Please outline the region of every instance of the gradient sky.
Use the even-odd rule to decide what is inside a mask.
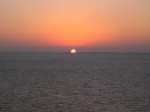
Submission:
[[[150,0],[0,0],[0,51],[51,51],[49,52],[67,51],[72,48],[75,48],[82,52],[93,51],[105,52],[109,51],[114,52],[124,52],[131,51],[150,52]]]

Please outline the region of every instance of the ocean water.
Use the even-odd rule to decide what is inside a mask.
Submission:
[[[87,54],[65,54],[35,53],[1,53],[0,56],[0,112],[150,112],[150,54],[130,53],[123,54],[115,53]]]

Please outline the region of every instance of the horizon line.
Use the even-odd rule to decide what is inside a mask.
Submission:
[[[127,53],[136,54],[140,54],[141,53],[146,54],[150,54],[150,52],[138,51],[118,51],[114,52],[110,51],[111,52],[107,51],[106,52],[96,51],[95,52],[93,51],[84,52],[86,51],[81,51],[76,53],[77,54],[129,54]],[[41,54],[39,53],[44,54],[72,54],[69,52],[58,52],[60,51],[55,52],[49,51],[51,52],[45,51],[31,51],[33,52],[29,51],[31,52],[25,51],[3,51],[1,52],[0,50],[0,54],[5,54],[3,53],[12,54],[18,53],[23,54],[24,53],[28,54],[32,53],[30,54]]]

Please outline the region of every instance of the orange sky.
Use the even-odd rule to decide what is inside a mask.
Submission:
[[[0,3],[0,51],[30,51],[32,48],[32,51],[67,51],[68,49],[75,48],[79,49],[81,51],[145,51],[150,51],[150,0],[1,0]]]

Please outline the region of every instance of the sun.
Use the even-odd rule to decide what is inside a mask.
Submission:
[[[70,49],[72,50],[70,51],[73,55],[74,54],[78,52],[74,49]]]

